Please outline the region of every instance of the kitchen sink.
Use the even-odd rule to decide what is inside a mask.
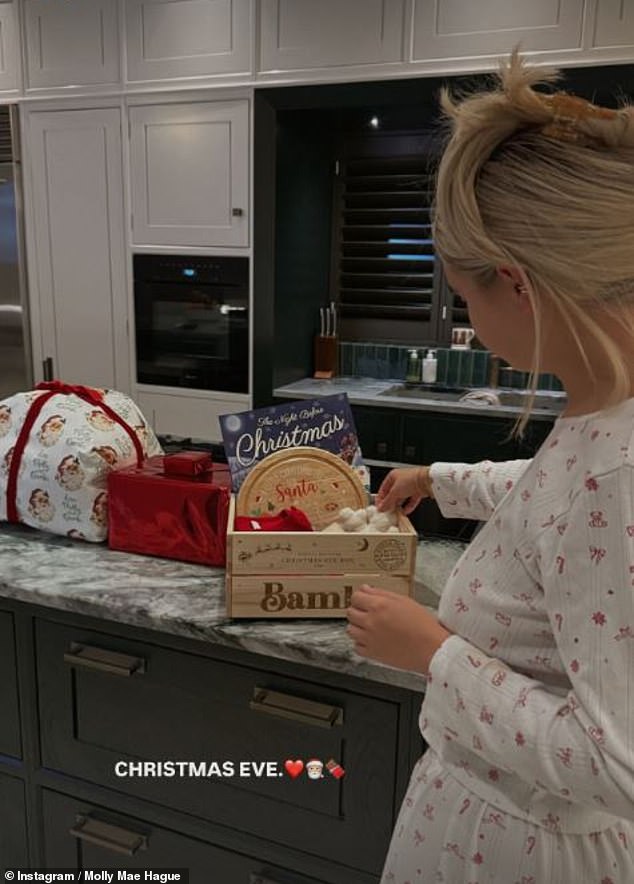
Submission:
[[[485,389],[481,391],[468,388],[444,387],[426,387],[422,385],[398,384],[383,391],[378,395],[384,396],[418,400],[434,400],[448,402],[459,402],[468,393],[488,392],[496,395],[500,406],[522,409],[529,398],[529,392],[525,390],[497,389]],[[558,413],[564,408],[566,400],[565,394],[560,392],[538,392],[535,396],[532,406],[532,410],[540,410]],[[487,402],[484,398],[480,400],[471,398],[463,403],[475,407],[495,407],[493,403]]]
[[[397,384],[381,392],[379,395],[384,396],[403,398],[449,401],[457,401],[468,392],[465,388],[445,387],[440,387],[435,384],[433,388],[422,385],[415,385]]]
[[[541,393],[537,392],[532,403],[532,410],[537,409],[548,410],[556,412],[562,411],[566,403],[566,398],[564,393]],[[530,396],[529,391],[515,390],[498,390],[497,393],[500,405],[512,407],[523,408]]]

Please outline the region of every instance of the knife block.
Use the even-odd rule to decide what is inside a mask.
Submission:
[[[337,373],[338,349],[338,338],[335,336],[328,336],[316,335],[314,341],[314,377],[318,379],[330,379]]]

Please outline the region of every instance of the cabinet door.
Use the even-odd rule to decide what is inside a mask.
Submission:
[[[252,31],[250,0],[144,0],[126,0],[127,77],[129,81],[154,80],[235,73],[250,71]]]
[[[403,444],[407,462],[418,464],[429,464],[435,461],[476,462],[485,459],[500,461],[519,457],[514,439],[508,439],[513,423],[503,419],[463,417],[459,415],[430,412],[404,415]]]
[[[4,869],[12,867],[26,867],[29,863],[27,845],[24,787],[21,780],[0,773],[0,868]]]
[[[58,867],[88,869],[188,869],[190,884],[278,884],[318,884],[315,880],[279,869],[245,855],[236,853],[158,826],[152,825],[143,820],[114,812],[108,808],[81,801],[49,790],[43,790],[42,797],[45,853],[44,860],[47,868]]]
[[[37,621],[36,634],[42,762],[44,766],[165,807],[169,807],[317,857],[328,856],[329,860],[376,875],[380,872],[394,822],[395,784],[402,760],[398,703],[330,686],[326,674],[317,671],[313,681],[176,651],[87,629]],[[233,776],[211,771],[197,776],[133,776],[130,763],[185,759],[196,764],[232,762]],[[337,760],[345,769],[344,779],[337,779],[325,770],[321,780],[312,782],[303,771],[295,780],[284,773],[285,760]],[[241,775],[239,761],[269,760],[277,764],[276,776]]]
[[[249,129],[247,100],[208,103],[138,106],[130,108],[133,223],[133,238],[135,243],[193,246],[248,246],[248,151]]]
[[[353,414],[356,428],[364,458],[370,461],[374,460],[390,462],[402,460],[400,447],[402,418],[398,411],[394,409],[379,409],[372,407],[365,408],[353,406]]]
[[[403,55],[404,31],[404,0],[262,0],[261,4],[260,71],[280,71],[402,61]]]
[[[117,3],[105,0],[24,0],[24,21],[26,40],[26,88],[36,88],[69,85],[88,85],[117,82],[120,78]]]
[[[634,46],[634,5],[620,0],[597,0],[596,7],[594,27],[592,31],[592,44],[594,48],[618,46]]]
[[[158,393],[150,392],[144,387],[138,387],[135,400],[156,433],[162,435],[170,435],[193,438],[211,442],[222,442],[222,436],[219,419],[220,415],[247,410],[250,406],[250,399],[247,395],[240,398],[211,398],[187,396],[182,392],[170,393]]]
[[[0,755],[7,755],[15,757],[21,757],[21,739],[20,732],[16,660],[13,616],[7,612],[0,612]]]
[[[26,150],[30,157],[32,240],[27,247],[34,328],[33,343],[36,377],[39,373],[42,358],[53,357],[55,375],[73,383],[129,389],[129,363],[126,326],[127,318],[120,113],[116,108],[33,113],[28,121]]]
[[[506,0],[481,0],[477,3],[466,3],[462,0],[414,0],[413,61],[424,61],[429,59],[486,55],[510,52],[513,46],[520,42],[524,50],[551,50],[580,48],[584,0],[533,0],[529,3],[516,2],[510,3]]]
[[[17,22],[17,2],[0,3],[0,91],[17,89],[19,84],[19,40]]]

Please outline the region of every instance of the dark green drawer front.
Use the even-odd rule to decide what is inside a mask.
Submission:
[[[28,859],[25,810],[24,787],[21,780],[0,773],[0,869],[11,867],[23,867],[28,866]]]
[[[398,704],[310,682],[114,637],[103,633],[38,621],[36,627],[42,758],[45,767],[61,771],[277,842],[322,856],[326,844],[330,860],[375,873],[381,869],[394,820],[394,786],[397,760]],[[336,759],[347,769],[344,779],[336,780],[326,772],[322,781],[311,781],[303,774],[293,781],[285,774],[275,779],[116,777],[116,761],[209,761],[272,760],[282,766],[286,759]],[[281,693],[292,702],[307,700],[340,710],[344,721],[328,728],[251,709],[255,687]],[[125,654],[142,661],[146,672],[128,677],[71,665],[63,659],[75,643]]]
[[[17,758],[21,758],[21,745],[16,664],[15,642],[13,616],[7,612],[0,612],[0,754],[12,756]]]
[[[46,868],[110,869],[189,869],[189,884],[281,884],[319,884],[314,880],[283,870],[248,856],[235,853],[167,829],[148,824],[141,820],[51,791],[43,790],[42,803],[44,826],[44,855]],[[134,852],[121,853],[121,849]]]
[[[403,442],[406,462],[418,464],[427,464],[437,461],[451,461],[473,463],[486,459],[500,461],[518,458],[516,442],[508,438],[513,424],[504,420],[493,419],[471,418],[430,412],[425,414],[409,414],[404,417],[403,432]]]
[[[370,460],[397,461],[401,459],[400,452],[400,439],[401,419],[398,412],[392,409],[365,408],[353,406],[353,415],[364,458]]]

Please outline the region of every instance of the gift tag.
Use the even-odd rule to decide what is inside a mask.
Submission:
[[[252,469],[239,490],[236,505],[237,515],[258,516],[275,514],[292,505],[306,513],[314,529],[318,531],[333,521],[341,508],[348,507],[355,509],[366,507],[367,494],[356,472],[340,458],[330,452],[311,447],[300,447],[287,449],[269,455]]]

